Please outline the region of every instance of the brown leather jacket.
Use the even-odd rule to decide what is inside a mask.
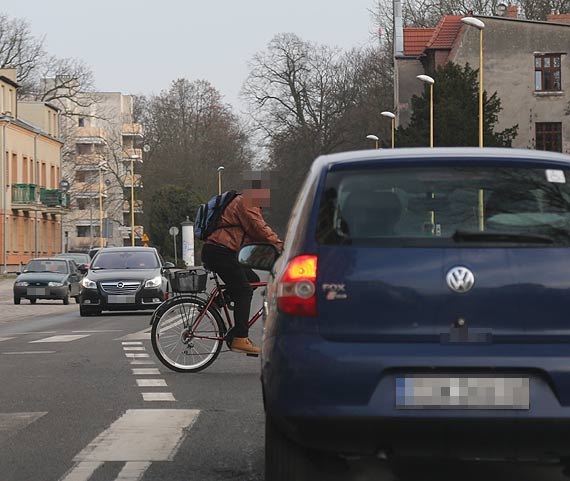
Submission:
[[[206,243],[221,245],[237,252],[242,245],[252,242],[267,242],[275,245],[280,251],[283,243],[279,238],[275,232],[269,227],[263,218],[260,207],[247,207],[244,202],[242,195],[238,195],[225,209],[218,224],[220,227],[211,234],[206,241]]]

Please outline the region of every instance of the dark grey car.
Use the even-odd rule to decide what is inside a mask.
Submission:
[[[78,303],[79,301],[80,284],[81,276],[73,259],[61,258],[36,258],[29,261],[22,272],[18,276],[15,281],[13,289],[14,295],[14,304],[20,304],[22,298],[29,299],[32,304],[36,303],[37,299],[58,299],[62,300],[64,304],[69,304],[69,298],[74,297]]]

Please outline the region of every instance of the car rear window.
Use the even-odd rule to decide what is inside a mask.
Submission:
[[[570,171],[563,169],[551,169],[492,167],[424,167],[383,168],[332,171],[327,174],[324,191],[320,203],[316,236],[319,243],[330,245],[359,245],[436,246],[440,245],[459,246],[464,242],[475,242],[488,245],[505,244],[544,246],[570,245]]]
[[[95,270],[100,269],[155,269],[160,267],[157,257],[153,252],[119,251],[113,252],[99,252],[93,261],[91,269]]]

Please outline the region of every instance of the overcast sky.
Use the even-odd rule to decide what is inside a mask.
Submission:
[[[374,0],[142,0],[136,2],[128,0],[97,0],[90,2],[78,0],[27,0],[18,2],[3,2],[0,12],[29,20],[34,35],[46,35],[46,46],[49,53],[62,57],[77,57],[83,59],[94,71],[97,88],[102,91],[120,91],[124,93],[156,93],[168,87],[172,80],[182,77],[209,80],[224,96],[225,101],[241,109],[238,99],[239,91],[248,71],[247,62],[256,52],[264,49],[275,34],[286,32],[296,33],[303,39],[346,49],[372,43],[370,32],[374,30],[369,9],[373,8]]]

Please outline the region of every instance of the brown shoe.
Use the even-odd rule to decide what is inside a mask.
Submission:
[[[232,341],[231,346],[231,350],[234,352],[259,355],[261,351],[261,349],[255,346],[249,338],[235,337]]]

